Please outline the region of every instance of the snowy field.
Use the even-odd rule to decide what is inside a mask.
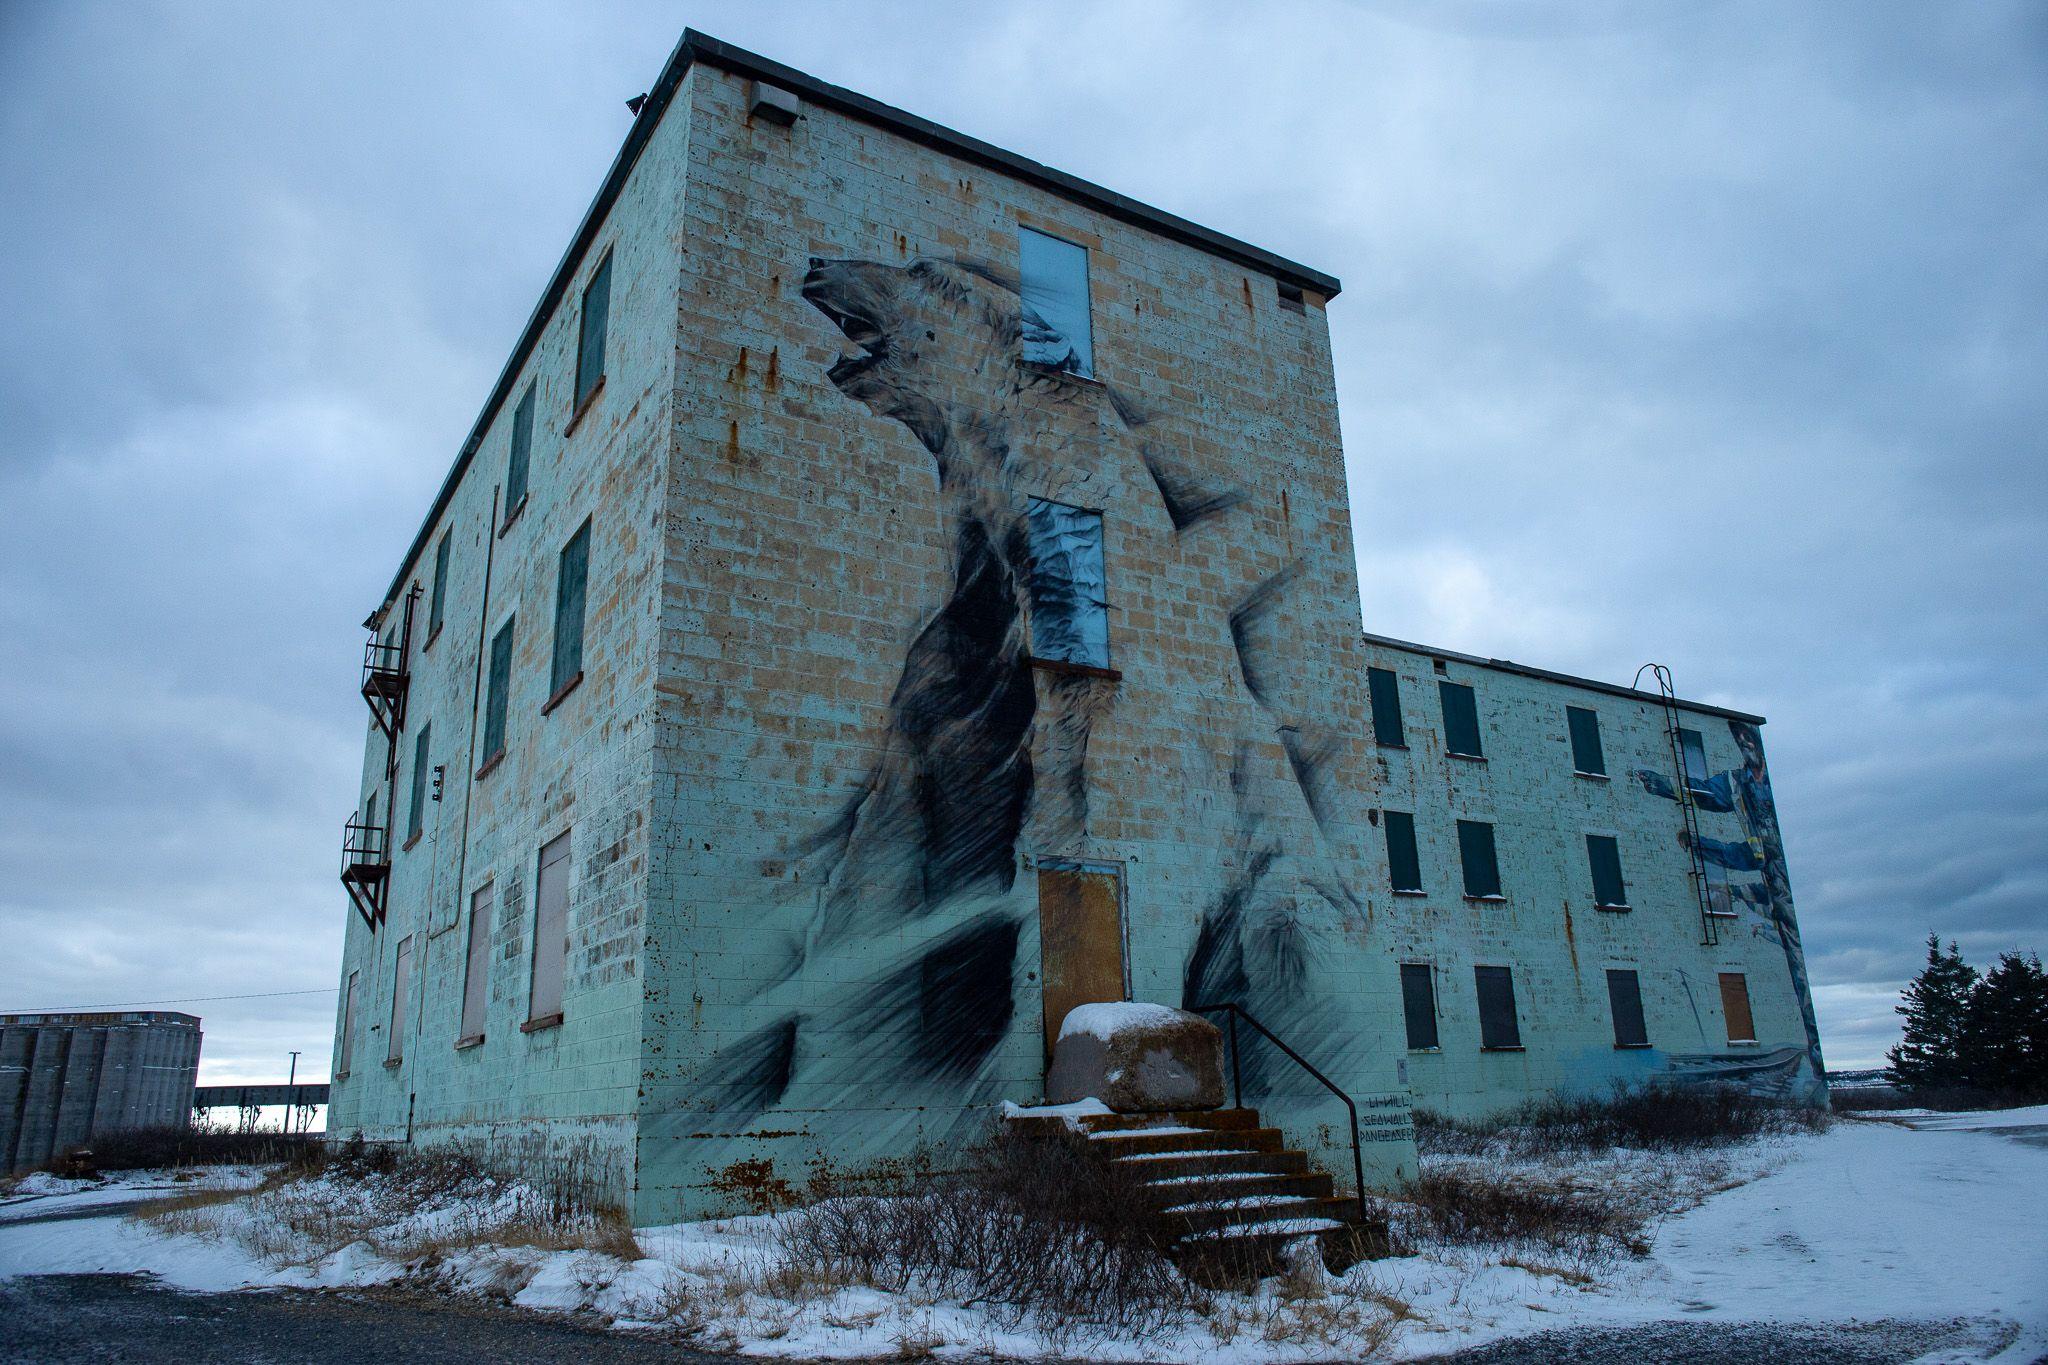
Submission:
[[[599,1314],[620,1329],[681,1328],[703,1345],[792,1358],[916,1354],[1240,1362],[1413,1357],[1540,1330],[1674,1320],[1813,1323],[1913,1319],[1972,1319],[1971,1348],[1949,1348],[1930,1359],[2030,1362],[2048,1352],[2048,1152],[2048,1107],[1994,1114],[1901,1116],[1901,1122],[1842,1121],[1828,1131],[1698,1154],[1609,1153],[1515,1164],[1498,1156],[1433,1158],[1444,1171],[1484,1166],[1510,1180],[1608,1190],[1655,1213],[1637,1254],[1544,1255],[1526,1246],[1428,1245],[1423,1253],[1364,1264],[1337,1278],[1302,1268],[1249,1294],[1213,1294],[1200,1312],[1143,1339],[1103,1340],[1030,1322],[1000,1308],[804,1279],[777,1261],[777,1218],[752,1218],[639,1230],[637,1260],[591,1249],[553,1250],[522,1236],[529,1195],[504,1187],[391,1209],[363,1190],[317,1177],[237,1198],[250,1172],[205,1173],[218,1192],[182,1213],[152,1220],[124,1216],[120,1206],[191,1191],[195,1182],[146,1172],[103,1186],[34,1177],[0,1203],[0,1275],[142,1271],[192,1292],[404,1283],[540,1308]],[[104,1215],[52,1221],[47,1215],[91,1207]]]

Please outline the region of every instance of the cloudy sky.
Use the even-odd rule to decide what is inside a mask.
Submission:
[[[1340,275],[1348,288],[1331,310],[1368,628],[1622,682],[1649,658],[1670,663],[1685,694],[1763,712],[1830,1063],[1873,1064],[1893,1035],[1892,999],[1933,928],[1979,958],[2022,944],[2048,951],[2048,141],[2048,6],[1737,3],[1188,5],[982,8],[970,5],[250,5],[0,3],[0,884],[0,1010],[206,999],[208,1079],[280,1077],[292,1047],[324,1076],[345,904],[332,869],[361,758],[360,631],[630,121],[622,101],[649,86],[685,23]]]

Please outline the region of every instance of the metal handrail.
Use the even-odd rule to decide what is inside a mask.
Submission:
[[[1242,1109],[1242,1095],[1240,1054],[1236,1024],[1240,1017],[1272,1044],[1343,1102],[1349,1115],[1357,1207],[1361,1224],[1369,1221],[1363,1174],[1361,1145],[1356,1105],[1347,1093],[1239,1005],[1229,1002],[1200,1004],[1185,1007],[1191,1012],[1202,1014],[1227,1011],[1229,1019],[1229,1042],[1234,1107]]]

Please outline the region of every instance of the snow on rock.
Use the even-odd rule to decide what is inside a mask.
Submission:
[[[1059,1039],[1063,1040],[1071,1036],[1086,1035],[1107,1043],[1124,1033],[1176,1027],[1185,1016],[1184,1012],[1169,1006],[1144,1002],[1105,1002],[1080,1005],[1069,1011],[1061,1026]]]

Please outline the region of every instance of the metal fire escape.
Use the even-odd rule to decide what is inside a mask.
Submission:
[[[1709,883],[1693,783],[1685,761],[1679,711],[1670,671],[1666,665],[1651,663],[1639,668],[1634,685],[1639,689],[1644,671],[1654,675],[1665,716],[1667,742],[1672,764],[1674,798],[1680,810],[1682,826],[1681,839],[1689,857],[1689,873],[1699,907],[1703,946],[1716,946],[1720,941],[1721,921],[1735,917],[1731,908],[1716,907]]]
[[[395,640],[382,640],[374,633],[366,644],[360,688],[374,723],[387,739],[385,783],[393,783],[399,760],[399,738],[405,726],[409,688],[410,641],[421,588],[416,582],[403,599],[400,628]],[[340,878],[357,910],[374,933],[384,920],[391,863],[390,851],[391,823],[396,807],[395,790],[384,804],[381,823],[376,816],[374,799],[367,816],[351,815],[345,822],[343,855]]]

